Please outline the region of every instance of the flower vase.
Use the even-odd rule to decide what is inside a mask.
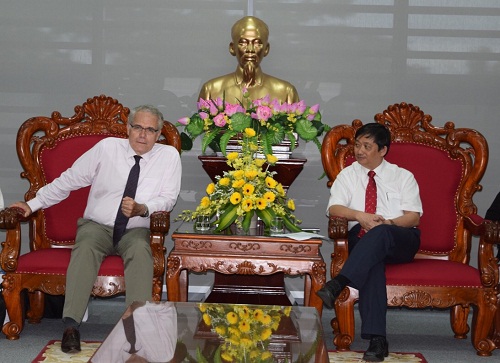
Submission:
[[[243,228],[239,227],[237,223],[233,223],[232,227],[231,225],[231,230],[233,234],[238,235],[258,235],[258,219],[257,214],[254,214],[251,220],[250,225],[248,232],[243,229]]]

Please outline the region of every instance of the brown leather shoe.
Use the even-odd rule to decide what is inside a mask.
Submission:
[[[81,351],[80,340],[80,334],[78,329],[71,327],[70,328],[66,328],[63,334],[63,336],[61,344],[61,350],[66,353],[76,353]]]

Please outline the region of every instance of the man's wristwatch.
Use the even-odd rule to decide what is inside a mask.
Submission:
[[[146,204],[143,204],[145,208],[145,212],[140,216],[144,218],[150,217],[149,216],[149,210]]]

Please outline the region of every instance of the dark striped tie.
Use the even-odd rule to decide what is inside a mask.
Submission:
[[[128,178],[123,195],[123,197],[129,197],[133,199],[135,198],[138,182],[140,170],[140,166],[139,163],[142,156],[134,155],[135,160],[135,164],[131,169]],[[113,244],[115,247],[122,237],[125,232],[128,221],[129,218],[125,216],[122,212],[121,207],[121,201],[120,204],[115,221],[113,236]]]

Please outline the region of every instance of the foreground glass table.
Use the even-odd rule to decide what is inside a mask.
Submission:
[[[125,312],[120,320],[89,361],[94,363],[135,362],[236,362],[277,362],[282,363],[306,362],[328,363],[328,358],[319,314],[314,307],[223,304],[184,302],[134,302]]]

